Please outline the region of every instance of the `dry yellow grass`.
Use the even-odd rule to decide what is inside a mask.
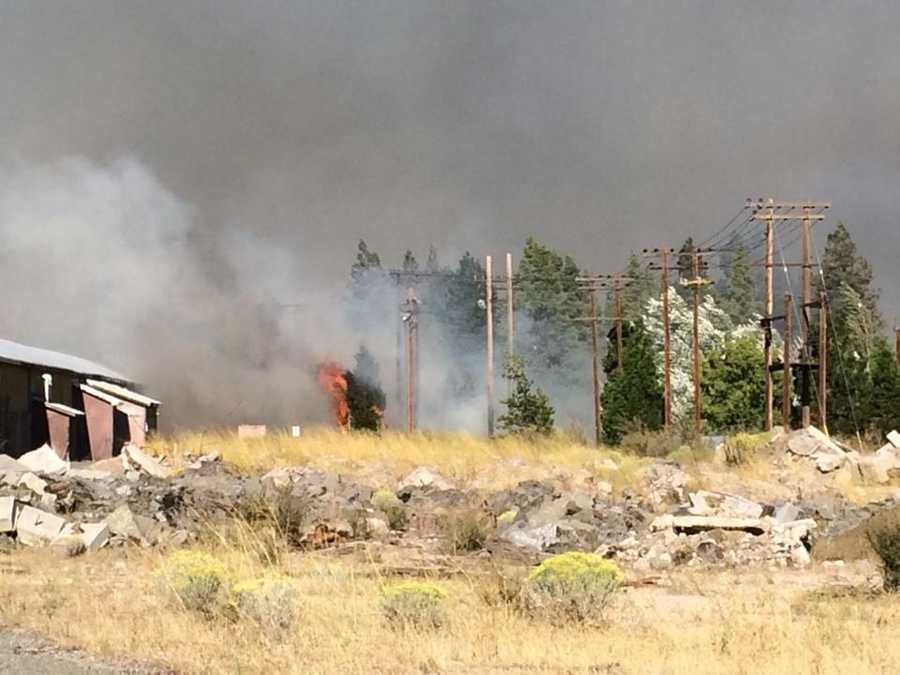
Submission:
[[[544,438],[527,439],[511,436],[492,440],[463,433],[405,433],[388,431],[380,435],[359,432],[345,433],[329,428],[311,428],[298,438],[277,433],[254,439],[240,438],[234,432],[186,433],[156,439],[148,446],[152,453],[175,457],[216,451],[239,470],[252,473],[269,471],[272,467],[302,465],[372,478],[376,484],[398,479],[415,466],[432,466],[447,476],[466,483],[495,488],[506,487],[524,479],[574,475],[602,477],[619,487],[632,484],[637,469],[644,465],[644,460],[605,448],[597,449],[560,434]],[[612,459],[617,469],[607,461]]]
[[[119,549],[84,558],[59,561],[38,550],[16,553],[0,570],[0,600],[5,620],[43,632],[65,644],[81,646],[100,654],[153,660],[186,672],[225,673],[414,673],[418,672],[547,673],[890,673],[900,668],[900,606],[893,597],[813,599],[800,590],[801,579],[775,582],[765,574],[709,573],[676,577],[673,587],[629,589],[618,598],[605,627],[554,626],[484,602],[478,589],[485,583],[472,562],[468,575],[440,581],[449,592],[449,623],[439,630],[397,631],[386,624],[378,610],[379,568],[375,563],[337,561],[313,554],[289,554],[278,571],[294,578],[302,597],[301,620],[283,641],[274,641],[251,625],[221,619],[207,620],[173,605],[158,589],[152,573],[161,560],[159,553]],[[237,549],[219,548],[212,550],[238,575],[260,574],[260,562]]]

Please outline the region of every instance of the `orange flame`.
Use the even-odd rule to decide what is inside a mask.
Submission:
[[[343,370],[335,362],[323,362],[318,366],[317,379],[318,383],[331,398],[332,402],[332,408],[336,423],[340,429],[347,430],[349,422],[349,406],[347,400],[347,394],[348,384]]]

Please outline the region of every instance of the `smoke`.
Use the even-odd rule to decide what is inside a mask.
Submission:
[[[629,250],[678,244],[690,233],[700,240],[730,218],[748,196],[829,200],[835,205],[816,235],[819,251],[830,224],[845,219],[885,290],[900,283],[893,257],[900,243],[895,186],[900,170],[896,141],[898,67],[894,31],[900,6],[872,2],[863,13],[852,4],[624,3],[510,1],[236,2],[125,3],[97,0],[87,3],[7,3],[0,11],[0,73],[7,87],[0,124],[5,336],[90,356],[129,373],[167,401],[164,420],[198,424],[327,419],[328,403],[314,385],[314,363],[330,357],[349,367],[363,340],[379,360],[386,391],[391,391],[395,338],[393,321],[349,323],[340,315],[348,270],[360,236],[392,266],[407,247],[422,255],[434,243],[447,264],[469,249],[476,255],[518,250],[528,235],[575,256],[582,267],[597,272],[621,270]],[[439,392],[445,379],[473,374],[476,392],[483,388],[480,357],[470,353],[460,374],[447,365],[454,351],[436,344],[422,374]],[[483,400],[463,403],[421,400],[422,412],[442,424],[484,428]],[[887,321],[900,312],[898,294],[883,293]]]

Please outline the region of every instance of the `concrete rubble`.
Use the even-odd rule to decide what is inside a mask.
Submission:
[[[289,542],[297,547],[322,548],[364,538],[394,543],[404,538],[417,543],[438,541],[442,522],[453,512],[476,511],[491,525],[485,555],[510,549],[534,557],[571,550],[593,551],[636,569],[657,572],[680,566],[737,566],[802,567],[810,564],[810,552],[817,539],[855,525],[880,510],[900,506],[900,498],[858,508],[834,491],[791,499],[757,500],[726,492],[691,488],[688,475],[675,460],[652,460],[637,476],[645,485],[639,493],[585,477],[524,480],[509,488],[462,487],[430,467],[418,467],[395,483],[396,490],[361,483],[340,474],[304,467],[281,467],[257,477],[238,474],[229,469],[216,453],[187,458],[178,473],[162,460],[128,446],[119,457],[88,465],[61,466],[42,451],[23,462],[0,455],[0,531],[22,546],[47,546],[63,555],[75,555],[108,546],[179,546],[190,542],[209,527],[236,517],[252,521],[262,509],[277,510]],[[865,467],[855,453],[847,452],[816,431],[805,430],[784,435],[787,456],[818,466],[818,456],[834,457],[845,467]],[[898,449],[891,444],[874,455],[892,472]]]

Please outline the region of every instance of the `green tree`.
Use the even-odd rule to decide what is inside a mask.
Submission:
[[[636,254],[632,253],[629,257],[626,269],[625,275],[631,279],[622,294],[623,316],[626,321],[637,321],[642,317],[648,300],[660,296],[660,285],[648,266],[642,265],[640,260]]]
[[[738,245],[731,256],[724,280],[722,298],[720,303],[735,324],[746,323],[751,315],[759,311],[759,304],[755,296],[755,290],[749,262],[742,245]]]
[[[576,370],[568,359],[574,356],[586,335],[584,325],[579,319],[584,313],[584,301],[578,288],[578,267],[571,257],[562,255],[530,238],[525,244],[518,272],[520,287],[516,298],[518,306],[527,318],[525,325],[529,362],[541,369],[555,371],[554,375],[566,374],[560,379],[571,381],[571,376]]]
[[[834,230],[828,235],[821,263],[825,289],[831,302],[840,302],[838,296],[841,288],[847,286],[854,290],[864,305],[877,320],[876,331],[881,327],[878,310],[879,292],[873,287],[873,273],[871,265],[867,259],[858,253],[856,244],[852,239],[846,226],[842,223],[838,223]]]
[[[610,444],[619,444],[628,426],[637,423],[651,430],[659,429],[662,421],[662,388],[656,376],[655,351],[652,338],[640,321],[625,325],[622,369],[618,369],[615,348],[608,349],[603,366],[608,378],[601,397],[603,412],[603,441]]]
[[[862,407],[862,415],[866,420],[867,428],[878,431],[883,435],[895,429],[900,429],[900,368],[897,364],[895,356],[888,341],[880,336],[874,341],[871,359],[871,367],[866,389],[866,393]]]
[[[755,336],[746,336],[735,339],[728,339],[720,346],[713,349],[704,357],[702,380],[703,406],[704,419],[711,429],[717,432],[758,429],[761,425],[764,396],[761,385],[763,353]]]
[[[410,249],[407,249],[404,254],[404,255],[401,267],[404,272],[418,272],[418,263],[414,255]]]
[[[511,382],[511,390],[509,396],[500,402],[506,406],[506,412],[498,418],[498,426],[500,430],[509,433],[534,433],[547,434],[551,432],[553,427],[554,409],[545,393],[527,378],[523,358],[507,353],[504,364],[504,376]]]
[[[440,265],[438,259],[437,249],[433,244],[429,248],[428,255],[426,263],[426,271],[433,273],[440,271]]]

